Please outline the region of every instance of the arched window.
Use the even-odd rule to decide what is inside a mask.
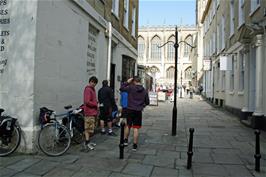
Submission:
[[[157,36],[155,36],[151,41],[151,61],[160,61],[161,57],[161,48],[157,47],[161,45],[161,41],[159,37]]]
[[[174,79],[174,75],[175,69],[172,65],[172,67],[169,67],[166,71],[166,78],[169,79]]]
[[[185,43],[184,44],[184,57],[188,57],[190,52],[191,47]],[[188,35],[185,39],[186,42],[192,46],[193,44],[192,45],[193,42],[192,35]]]
[[[172,42],[169,42],[167,45],[167,60],[170,61],[174,61],[175,54],[175,50],[174,45]],[[175,38],[176,37],[172,36],[168,39],[168,41],[172,41],[175,42]]]
[[[143,61],[144,57],[145,47],[145,43],[144,38],[140,36],[138,39],[138,59],[139,61]]]
[[[146,72],[147,72],[152,76],[156,78],[158,78],[160,76],[160,72],[159,68],[155,66],[150,66],[152,67],[148,66],[146,68]]]
[[[192,79],[192,72],[191,74],[192,70],[191,66],[189,67],[185,70],[185,79]]]

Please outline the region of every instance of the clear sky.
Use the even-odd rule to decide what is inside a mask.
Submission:
[[[195,25],[195,10],[196,6],[195,1],[197,0],[139,0],[139,27],[149,25],[149,26],[168,25]]]

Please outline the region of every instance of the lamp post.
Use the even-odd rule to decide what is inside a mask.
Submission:
[[[195,48],[196,47],[192,46],[185,41],[182,41],[178,42],[178,34],[177,25],[175,28],[175,42],[171,41],[167,41],[166,43],[161,46],[157,46],[160,48],[164,46],[168,43],[170,42],[174,43],[175,53],[175,64],[174,81],[174,103],[172,113],[172,136],[176,136],[177,122],[177,110],[176,101],[177,95],[176,97],[177,85],[177,74],[178,70],[177,66],[178,62],[178,51],[179,43],[183,42],[190,46],[191,48]]]

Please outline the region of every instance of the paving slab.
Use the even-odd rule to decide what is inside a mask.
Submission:
[[[155,167],[152,172],[151,177],[163,177],[161,176],[168,177],[177,177],[179,173],[179,171],[175,169],[167,168]]]
[[[126,174],[140,176],[149,177],[152,171],[153,167],[154,166],[148,165],[146,165],[138,163],[131,163],[127,164],[127,165],[122,172]]]
[[[34,164],[40,161],[42,159],[32,158],[27,158],[29,159],[24,159],[20,161],[18,161],[18,162],[11,165],[7,166],[7,168],[12,170],[21,171],[25,170],[25,169],[30,167]]]

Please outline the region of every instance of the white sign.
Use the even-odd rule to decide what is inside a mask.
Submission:
[[[224,56],[220,56],[220,70],[223,71],[228,71],[232,70],[232,57]]]
[[[153,105],[158,106],[158,97],[157,92],[149,92],[150,105]]]
[[[209,59],[204,59],[203,62],[203,70],[206,71],[210,71],[211,69],[211,60]]]
[[[96,69],[95,62],[97,55],[97,40],[98,30],[94,27],[91,25],[89,25],[88,43],[87,60],[87,72],[89,76],[95,75],[96,73]]]
[[[9,6],[10,4],[9,0],[0,0],[0,76],[3,72],[4,73],[6,66],[8,62],[8,47],[10,32],[10,25],[9,27],[10,21],[10,10]]]

